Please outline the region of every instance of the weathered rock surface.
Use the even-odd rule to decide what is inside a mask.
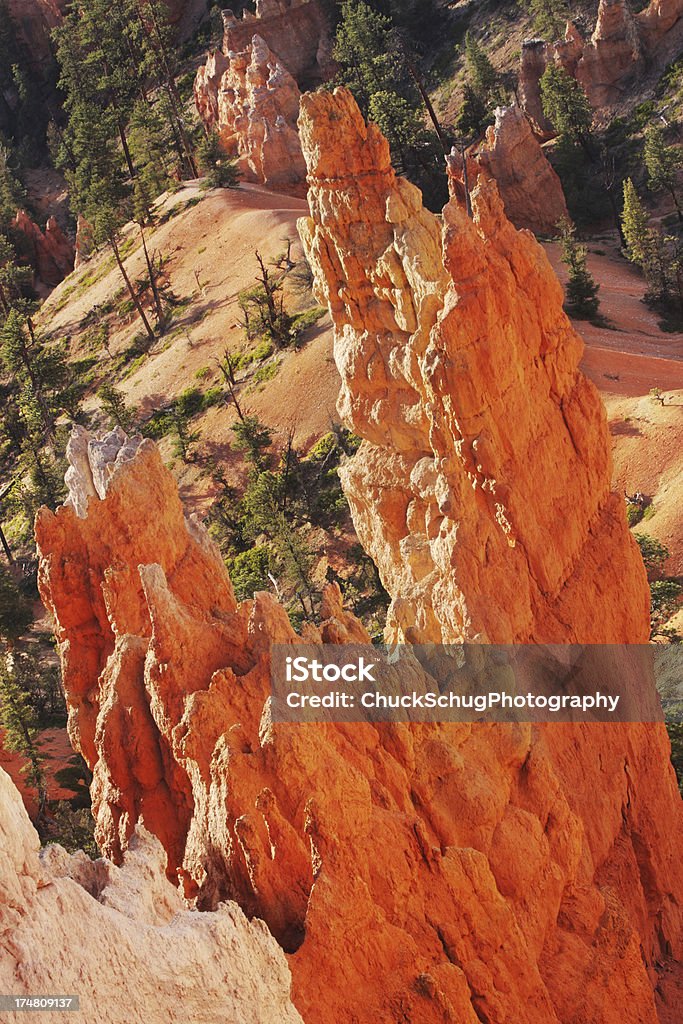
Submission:
[[[19,36],[25,47],[27,53],[37,66],[52,61],[50,38],[51,31],[60,24],[67,5],[67,0],[5,0],[7,11],[16,26]]]
[[[495,124],[489,127],[483,140],[467,153],[484,173],[495,180],[508,218],[518,228],[526,228],[537,234],[551,235],[556,233],[558,222],[569,216],[560,179],[548,161],[525,115],[518,106],[496,109]]]
[[[206,65],[199,69],[194,86],[196,106],[207,127],[218,131],[222,148],[228,156],[236,159],[243,179],[270,185],[296,184],[305,178],[305,166],[296,126],[299,109],[300,92],[294,79],[259,36],[255,35],[243,52],[230,52],[227,58],[220,52],[210,53]]]
[[[44,232],[35,224],[24,210],[19,210],[12,222],[11,228],[21,260],[31,266],[34,272],[35,284],[49,289],[60,283],[74,268],[74,247],[59,226],[54,217],[48,218]]]
[[[160,843],[141,827],[133,837],[121,868],[106,860],[91,861],[83,854],[68,855],[61,847],[50,846],[39,855],[40,844],[17,791],[7,774],[0,768],[0,930],[3,952],[0,962],[0,988],[5,995],[68,994],[80,996],[80,1019],[105,1024],[140,1024],[178,1022],[197,1024],[229,1020],[233,1024],[296,1024],[302,1020],[289,999],[290,978],[284,955],[261,921],[248,922],[236,903],[221,904],[215,912],[201,915],[191,911],[164,875],[164,853]],[[64,1012],[40,1012],[44,1024],[56,1024],[64,1019]],[[6,1022],[23,1022],[27,1013],[2,1013]]]
[[[539,82],[549,60],[558,61],[580,83],[593,107],[599,112],[622,111],[634,84],[645,76],[657,78],[667,63],[678,52],[683,41],[683,0],[652,0],[646,9],[634,15],[627,0],[600,0],[595,28],[590,38],[584,39],[572,21],[568,23],[564,39],[548,44],[540,40],[530,40],[523,43],[520,70],[520,100],[525,110],[545,134],[549,127],[542,114]]]
[[[309,88],[328,77],[332,67],[330,55],[331,43],[328,20],[319,0],[257,0],[255,13],[245,10],[239,19],[229,10],[223,10],[224,35],[222,48],[224,53],[244,51],[249,45],[255,33],[261,37],[302,87]]]
[[[197,522],[185,520],[175,484],[152,443],[114,433],[98,441],[79,431],[70,447],[69,505],[37,517],[41,594],[54,614],[73,738],[94,770],[93,800],[100,843],[119,862],[140,820],[163,842],[169,873],[204,910],[227,898],[264,921],[290,956],[293,1002],[308,1024],[417,1020],[424,1024],[559,1024],[656,1024],[651,971],[681,948],[681,810],[663,728],[657,726],[281,725],[272,722],[268,700],[271,644],[297,639],[282,608],[266,593],[237,606],[220,556]],[[641,640],[648,626],[644,575],[608,487],[607,433],[595,392],[576,371],[581,345],[561,311],[562,296],[539,246],[507,223],[493,185],[481,181],[474,192],[474,223],[452,202],[445,216],[444,266],[439,221],[421,208],[419,192],[392,172],[385,140],[365,124],[347,92],[304,97],[301,129],[309,165],[312,219],[303,226],[310,257],[335,319],[345,418],[368,439],[344,476],[360,532],[392,588],[394,632],[432,640],[468,633],[492,638]],[[366,637],[332,587],[325,593],[322,627],[308,629],[307,640],[341,643]],[[443,551],[429,547],[440,534]]]
[[[648,589],[640,557],[623,517],[623,501],[610,492],[610,448],[605,416],[598,393],[578,369],[584,345],[562,310],[562,290],[540,246],[529,234],[517,232],[506,218],[495,184],[483,176],[472,182],[473,221],[455,199],[444,210],[444,236],[436,218],[423,209],[418,189],[394,175],[385,140],[373,125],[366,127],[350,94],[338,89],[332,98],[316,93],[303,97],[300,129],[308,166],[310,217],[299,226],[320,296],[328,302],[336,330],[335,357],[343,381],[338,411],[366,443],[341,473],[360,540],[376,562],[393,601],[389,618],[391,637],[410,641],[484,639],[490,642],[646,641],[648,634]],[[597,620],[593,606],[607,590],[614,595]],[[562,510],[571,510],[559,531],[555,526]]]

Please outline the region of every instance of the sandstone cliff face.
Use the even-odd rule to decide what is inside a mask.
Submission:
[[[210,1021],[228,1020],[233,1024],[302,1024],[289,998],[290,975],[281,950],[261,922],[249,923],[235,903],[223,904],[216,913],[199,915],[188,910],[163,873],[164,852],[159,842],[142,829],[137,832],[120,869],[107,860],[90,861],[83,853],[69,855],[60,847],[50,847],[39,856],[39,842],[16,789],[0,768],[0,934],[4,953],[0,959],[0,989],[13,995],[58,993],[80,995],[80,1019],[105,1024],[147,1024],[151,1021],[205,1024]],[[63,1021],[64,1013],[41,1012],[40,1017],[47,1024]],[[21,1013],[3,1013],[3,1020],[20,1023],[28,1015]]]
[[[51,61],[50,33],[60,23],[67,6],[67,0],[5,0],[8,13],[13,20],[28,54],[37,66]]]
[[[473,221],[455,199],[444,210],[443,256],[440,224],[422,208],[419,191],[393,173],[385,140],[373,125],[366,127],[350,94],[338,89],[331,98],[316,93],[303,97],[300,130],[308,167],[310,218],[299,225],[321,298],[327,300],[336,329],[335,356],[343,383],[339,411],[355,432],[367,439],[358,456],[343,469],[343,480],[360,540],[376,562],[393,600],[389,618],[390,637],[412,641],[483,639],[492,642],[646,641],[648,634],[648,590],[640,557],[627,528],[619,496],[610,493],[610,453],[605,416],[597,391],[577,369],[584,345],[562,310],[562,290],[540,246],[529,234],[517,232],[506,218],[495,184],[483,176],[472,182]],[[613,595],[597,621],[593,606],[607,590]]]
[[[558,222],[569,216],[560,180],[548,161],[534,134],[527,118],[518,106],[496,109],[495,124],[489,127],[483,141],[467,153],[485,174],[495,180],[508,218],[518,228],[526,228],[537,234],[556,235]]]
[[[271,644],[297,640],[284,612],[267,593],[237,606],[219,554],[196,521],[185,521],[175,485],[152,443],[114,433],[99,441],[79,430],[71,443],[68,506],[37,518],[41,594],[55,617],[73,739],[94,770],[93,799],[99,842],[119,862],[140,819],[164,844],[168,875],[204,910],[227,898],[264,921],[290,957],[293,1002],[308,1024],[417,1020],[424,1024],[570,1024],[656,1024],[651,971],[681,947],[681,812],[664,730],[658,726],[276,725],[268,705]],[[348,93],[305,96],[301,124],[311,186],[311,218],[302,228],[319,287],[327,295],[337,330],[336,355],[343,380],[341,407],[348,422],[368,439],[344,476],[360,535],[377,560],[394,597],[392,631],[422,638],[641,639],[646,629],[645,582],[621,517],[608,494],[607,434],[595,393],[576,370],[581,345],[561,311],[561,293],[534,238],[511,227],[490,182],[476,184],[473,223],[451,202],[442,227],[421,205],[418,191],[390,170],[387,145],[376,128],[365,126]],[[319,631],[309,626],[307,639],[339,643],[366,639],[361,625],[342,609],[337,589],[326,591]]]
[[[301,86],[309,88],[328,77],[332,67],[330,58],[331,44],[328,21],[319,0],[257,0],[255,13],[245,10],[240,18],[236,18],[230,10],[223,10],[224,35],[222,49],[225,54],[246,50],[256,32],[263,39]]]
[[[199,70],[194,86],[196,106],[207,127],[218,131],[223,149],[228,156],[236,158],[243,178],[264,184],[294,184],[304,180],[305,166],[296,127],[299,108],[300,92],[294,79],[258,35],[254,35],[244,52],[231,52],[227,58],[219,52],[210,53],[206,65]]]
[[[31,266],[34,272],[36,286],[50,289],[60,283],[74,268],[74,247],[62,231],[54,217],[49,218],[44,232],[33,222],[25,211],[19,210],[12,222],[11,229],[16,241],[20,258]]]

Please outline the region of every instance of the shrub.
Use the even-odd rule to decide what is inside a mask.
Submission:
[[[269,549],[261,544],[238,554],[229,562],[229,570],[236,596],[240,600],[251,599],[256,591],[267,589],[271,586],[268,576],[270,561]]]

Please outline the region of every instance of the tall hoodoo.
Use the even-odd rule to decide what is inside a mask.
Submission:
[[[517,105],[497,108],[495,112],[495,123],[488,128],[482,141],[467,152],[488,175],[496,181],[508,219],[518,228],[526,228],[539,235],[555,235],[560,220],[569,217],[561,182],[544,153],[524,112]]]
[[[610,491],[610,450],[605,414],[596,390],[578,369],[584,345],[562,310],[562,290],[542,249],[529,233],[516,231],[506,217],[495,183],[482,174],[472,185],[473,220],[454,197],[444,211],[443,236],[437,218],[423,210],[419,191],[392,171],[387,144],[375,126],[366,126],[348,91],[304,96],[299,128],[308,165],[310,216],[299,224],[320,297],[327,300],[336,329],[335,356],[342,379],[339,413],[366,442],[342,474],[359,538],[377,563],[392,600],[389,635],[414,642],[482,639],[492,642],[634,642],[647,640],[649,593],[640,555],[626,525],[622,500]]]
[[[219,51],[210,54],[205,65],[197,73],[194,88],[196,106],[207,127],[218,132],[222,149],[226,155],[236,160],[243,179],[269,185],[288,185],[302,182],[305,177],[305,168],[296,126],[299,110],[300,91],[294,79],[260,36],[255,34],[244,51],[230,52],[226,58]]]

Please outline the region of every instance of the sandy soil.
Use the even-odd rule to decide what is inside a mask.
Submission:
[[[601,392],[607,411],[613,443],[615,489],[633,494],[639,491],[651,498],[654,514],[636,527],[636,532],[646,533],[665,543],[671,555],[664,567],[666,575],[680,575],[683,571],[683,374],[683,334],[663,332],[659,326],[659,317],[643,303],[644,282],[639,272],[619,256],[615,238],[606,237],[589,244],[588,268],[600,286],[601,313],[610,326],[595,326],[585,321],[576,321],[575,325],[587,343],[582,366]],[[559,247],[553,243],[544,246],[561,281],[566,280],[566,271],[559,258]],[[653,388],[661,389],[663,405],[649,394]]]

